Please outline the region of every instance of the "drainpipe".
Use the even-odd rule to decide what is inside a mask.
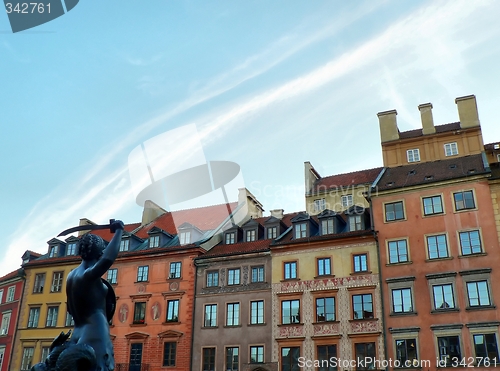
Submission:
[[[198,268],[193,258],[193,263],[195,275],[194,280],[194,289],[193,302],[192,319],[191,324],[192,322],[191,339],[191,348],[190,367],[190,371],[193,371],[193,367],[194,347],[194,342],[195,320],[195,310],[197,291],[197,278],[198,274],[197,270]]]
[[[372,200],[371,193],[373,188],[370,188],[368,193],[365,197],[369,203],[370,211],[370,215],[371,227],[375,241],[376,241],[377,257],[379,276],[379,287],[381,298],[382,322],[382,328],[383,342],[385,357],[386,362],[387,360],[388,353],[387,350],[387,335],[385,321],[385,310],[383,290],[382,271],[382,265],[380,257],[380,247],[378,237],[378,231],[375,230],[373,214]],[[386,366],[385,370],[388,371],[389,367]]]

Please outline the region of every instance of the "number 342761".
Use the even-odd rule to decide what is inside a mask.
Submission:
[[[44,12],[50,13],[50,3],[46,4],[33,2],[34,3],[15,3],[17,4],[7,3],[5,4],[7,13],[9,14],[12,13],[26,14],[31,13],[46,13]]]

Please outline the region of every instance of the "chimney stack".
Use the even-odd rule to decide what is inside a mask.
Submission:
[[[431,103],[426,103],[418,106],[419,111],[420,111],[423,130],[424,131],[422,131],[424,135],[433,134],[437,131],[436,130],[434,126],[432,111],[433,107]]]
[[[397,122],[396,118],[397,112],[396,110],[392,110],[388,111],[380,112],[377,114],[379,121],[381,140],[382,143],[397,140],[399,139],[399,131],[397,126]]]
[[[273,209],[275,210],[270,210],[271,216],[275,217],[276,218],[281,220],[283,217],[284,213],[284,209]]]
[[[457,105],[460,122],[460,126],[462,129],[480,126],[476,101],[475,95],[468,95],[470,96],[459,97],[454,100]]]

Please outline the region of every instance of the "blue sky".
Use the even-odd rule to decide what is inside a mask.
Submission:
[[[421,127],[417,105],[431,101],[436,125],[459,120],[454,98],[475,93],[485,142],[500,141],[497,109],[500,98],[498,63],[500,56],[500,2],[494,1],[226,1],[175,1],[153,0],[140,2],[116,1],[98,2],[82,1],[72,11],[50,23],[12,35],[6,14],[0,13],[0,202],[0,276],[19,267],[24,250],[46,252],[48,240],[85,217],[99,223],[118,217],[128,223],[140,221],[142,208],[136,205],[130,182],[127,162],[129,153],[142,142],[174,128],[196,123],[206,159],[234,161],[240,165],[245,183],[267,209],[283,208],[288,211],[304,210],[303,163],[309,160],[323,176],[382,166],[377,112],[396,108],[400,131]]]

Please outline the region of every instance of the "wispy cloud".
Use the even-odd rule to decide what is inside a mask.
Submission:
[[[163,125],[175,116],[236,87],[243,82],[262,74],[312,43],[327,38],[339,30],[334,27],[329,27],[290,42],[286,37],[277,41],[264,51],[248,59],[227,73],[216,77],[175,107],[138,126],[96,156],[100,160],[92,162],[91,170],[82,173],[76,181],[72,178],[38,203],[11,237],[6,256],[0,264],[0,272],[5,273],[18,265],[20,255],[27,249],[44,252],[44,242],[53,237],[54,233],[68,227],[67,222],[85,216],[101,223],[106,216],[120,212],[131,205],[123,200],[131,200],[132,196],[128,181],[127,166],[118,160],[126,157],[128,151],[142,140],[154,129]],[[341,78],[364,69],[385,64],[387,56],[411,50],[413,61],[409,62],[407,68],[425,69],[436,71],[451,60],[463,58],[462,53],[476,41],[468,38],[465,43],[454,43],[454,35],[461,30],[467,30],[471,23],[463,20],[479,8],[487,6],[487,2],[454,1],[449,3],[434,4],[396,23],[380,34],[368,40],[363,44],[345,53],[317,68],[287,82],[263,91],[249,99],[241,99],[222,109],[199,117],[201,133],[206,142],[214,141],[229,133],[234,124],[243,122],[248,118],[284,101],[306,95]],[[427,53],[432,53],[438,48],[444,56],[440,59],[429,61]],[[389,75],[404,73],[404,68],[389,64]],[[392,82],[390,96],[397,100],[398,86]],[[462,70],[460,66],[449,74],[445,83]],[[418,46],[431,39],[435,41],[424,48]],[[122,163],[113,171],[109,170],[111,163]],[[361,16],[357,14],[350,21]],[[443,43],[448,47],[443,51]],[[390,81],[390,77],[386,77],[385,82]],[[385,84],[383,79],[379,84]]]

